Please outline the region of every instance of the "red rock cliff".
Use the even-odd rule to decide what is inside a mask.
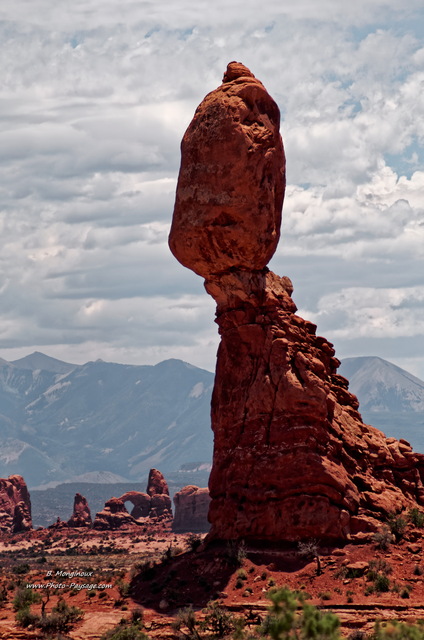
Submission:
[[[16,533],[32,529],[31,508],[30,496],[24,479],[18,475],[13,475],[5,479],[0,479],[0,531],[11,533]]]
[[[212,403],[212,426],[214,433],[214,455],[209,487],[212,500],[209,515],[212,526],[210,536],[226,539],[295,540],[312,536],[327,539],[344,539],[351,533],[375,528],[387,515],[424,501],[424,455],[414,453],[406,442],[398,442],[362,422],[356,397],[348,392],[348,381],[336,373],[339,365],[332,345],[324,338],[316,336],[316,326],[296,315],[290,279],[273,274],[265,267],[277,245],[284,188],[284,155],[279,130],[279,110],[260,82],[242,64],[230,62],[222,85],[201,103],[183,139],[181,167],[169,244],[174,255],[186,266],[205,277],[205,288],[217,301],[217,321],[221,335]]]

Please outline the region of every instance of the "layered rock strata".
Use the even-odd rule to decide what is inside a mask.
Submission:
[[[91,527],[92,523],[91,513],[86,498],[79,493],[76,493],[74,500],[74,504],[73,513],[71,517],[67,522],[68,526],[73,528],[84,527]]]
[[[205,278],[205,287],[217,303],[216,321],[221,335],[212,403],[212,426],[214,433],[214,455],[209,487],[212,500],[210,508],[211,538],[291,541],[311,537],[329,540],[343,539],[354,533],[375,529],[387,515],[424,502],[424,455],[413,452],[406,441],[396,441],[362,422],[356,397],[348,392],[348,381],[336,373],[339,364],[332,345],[324,338],[316,336],[316,326],[296,315],[290,279],[270,272],[266,266],[277,245],[284,188],[285,159],[279,129],[279,109],[260,82],[240,63],[230,63],[221,86],[202,101],[183,139],[181,166],[169,243],[172,251],[180,262]]]
[[[17,533],[27,531],[32,529],[31,509],[30,495],[24,480],[20,475],[12,475],[5,479],[0,479],[0,531],[10,533]]]
[[[209,531],[210,525],[208,518],[209,505],[211,500],[208,488],[202,488],[192,485],[187,485],[174,495],[175,514],[172,525],[172,530],[179,533],[188,532],[201,533]]]

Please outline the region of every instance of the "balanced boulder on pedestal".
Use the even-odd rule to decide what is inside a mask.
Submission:
[[[212,526],[209,538],[290,541],[311,537],[334,540],[377,527],[388,515],[424,502],[424,456],[362,422],[358,400],[348,390],[348,381],[336,373],[340,363],[330,342],[316,335],[316,326],[296,315],[296,307],[291,297],[293,287],[289,278],[277,276],[266,267],[277,246],[284,192],[285,158],[279,130],[279,109],[260,82],[240,63],[229,63],[222,85],[202,101],[183,139],[181,165],[169,245],[179,262],[205,278],[205,288],[217,303],[216,321],[221,335],[212,402],[212,428],[214,432],[214,455],[209,487],[212,500],[208,516]]]

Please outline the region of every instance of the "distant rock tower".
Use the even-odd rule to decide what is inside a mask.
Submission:
[[[266,267],[278,244],[285,180],[285,158],[279,130],[279,109],[260,81],[242,63],[230,62],[220,87],[208,94],[197,110],[182,140],[182,157],[169,244],[174,256],[184,265],[205,278],[205,287],[217,303],[216,321],[221,335],[212,403],[212,427],[215,436],[213,464],[209,487],[212,500],[209,512],[212,539],[297,540],[311,536],[331,540],[347,538],[352,533],[375,530],[387,515],[424,501],[424,455],[413,453],[409,445],[399,442],[362,423],[357,398],[348,392],[348,380],[337,374],[338,362],[332,345],[324,338],[316,336],[316,326],[296,315],[290,278],[277,276]]]
[[[31,508],[30,495],[26,484],[22,476],[18,475],[12,475],[5,479],[0,479],[0,531],[7,533],[17,533],[32,530]]]

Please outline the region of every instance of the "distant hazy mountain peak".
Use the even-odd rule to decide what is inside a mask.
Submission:
[[[350,381],[350,391],[360,398],[360,411],[366,409],[370,411],[403,412],[407,411],[420,412],[424,410],[424,382],[410,373],[388,361],[376,356],[363,356],[343,359],[340,368],[340,373]]]
[[[18,368],[36,371],[36,370],[49,371],[55,373],[66,373],[78,367],[79,365],[68,363],[46,355],[40,352],[36,351],[31,354],[10,363]]]

